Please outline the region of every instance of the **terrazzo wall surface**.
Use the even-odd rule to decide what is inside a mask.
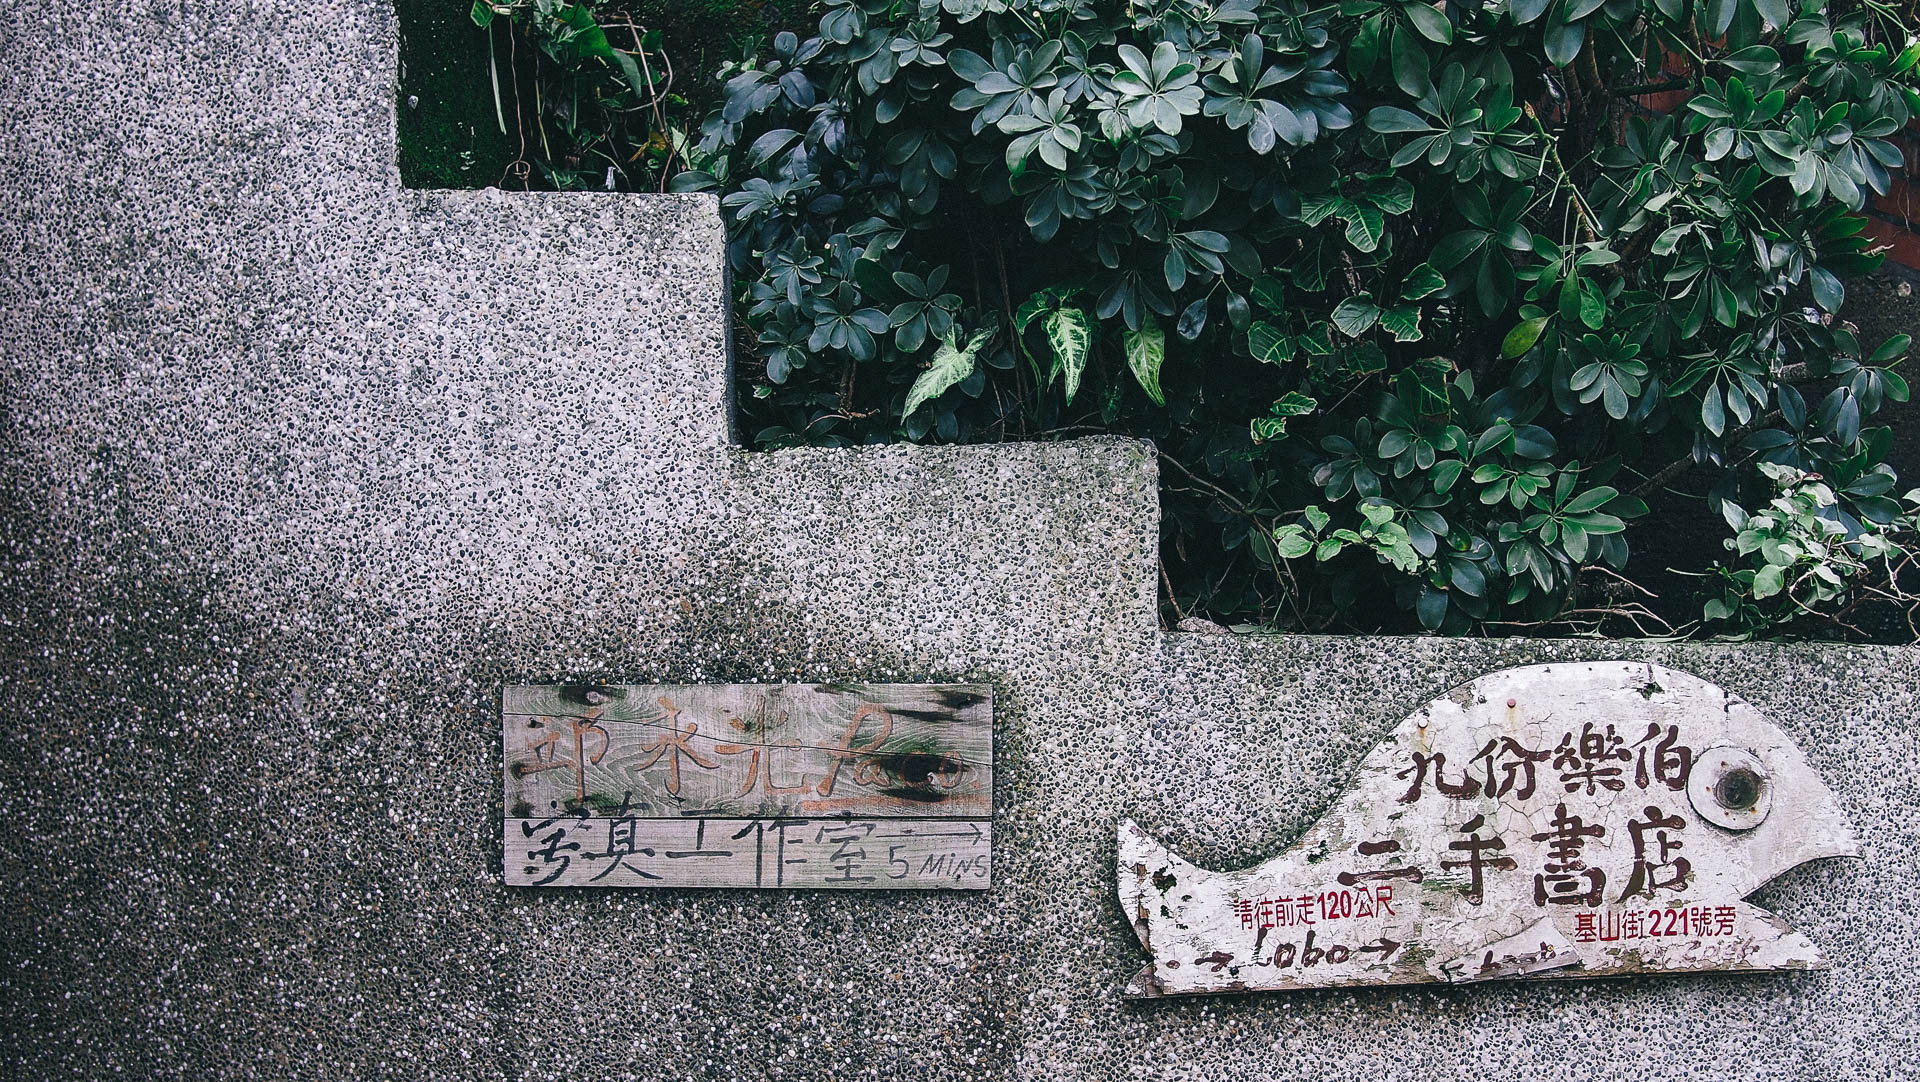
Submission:
[[[1119,440],[982,448],[743,453],[729,444],[719,224],[703,198],[405,192],[393,167],[393,15],[383,4],[28,3],[0,11],[0,237],[7,260],[0,278],[0,870],[0,1077],[479,1079],[1897,1078],[1920,1070],[1916,854],[1920,788],[1913,650],[1167,636],[1155,628],[1156,463],[1150,446]],[[1320,814],[1379,736],[1420,703],[1485,670],[1525,662],[1625,656],[1694,671],[1750,699],[1799,741],[1852,816],[1868,857],[1801,868],[1756,897],[1824,945],[1838,963],[1826,973],[1303,994],[1130,1004],[1118,992],[1143,959],[1112,894],[1113,824],[1129,814],[1192,860],[1228,868],[1274,851]],[[498,690],[503,682],[560,680],[984,680],[998,689],[995,888],[986,894],[526,891],[500,885]]]

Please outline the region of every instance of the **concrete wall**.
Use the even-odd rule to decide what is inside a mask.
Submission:
[[[1483,1078],[1878,1078],[1919,1069],[1915,853],[1920,771],[1911,650],[1183,636],[1155,629],[1156,462],[1148,446],[1116,439],[1008,447],[745,454],[728,447],[719,224],[703,199],[404,192],[393,169],[392,12],[379,2],[122,5],[28,1],[0,11],[0,233],[7,261],[0,288],[0,872],[0,1076],[12,1078]],[[1840,966],[1821,974],[1298,995],[1129,1005],[1117,993],[1142,959],[1112,896],[1112,826],[1129,813],[1192,859],[1227,867],[1272,851],[1320,813],[1376,738],[1421,701],[1487,669],[1543,658],[1647,657],[1696,672],[1750,698],[1796,737],[1848,807],[1870,856],[1793,872],[1758,898],[1827,947]],[[509,680],[823,680],[989,680],[999,688],[996,888],[983,896],[509,890],[500,885],[498,687]]]

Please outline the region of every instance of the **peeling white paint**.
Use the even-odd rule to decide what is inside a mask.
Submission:
[[[1334,808],[1288,850],[1255,867],[1235,872],[1208,872],[1172,854],[1130,820],[1119,824],[1119,897],[1152,961],[1127,988],[1131,996],[1667,972],[1817,968],[1826,964],[1816,944],[1743,898],[1781,873],[1808,860],[1859,853],[1833,797],[1794,744],[1751,705],[1694,676],[1645,663],[1606,662],[1532,666],[1491,673],[1419,708],[1364,760],[1358,778]]]

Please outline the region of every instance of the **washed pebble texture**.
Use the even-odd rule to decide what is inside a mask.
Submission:
[[[23,1],[0,10],[0,403],[0,1019],[0,1076],[23,1079],[1713,1079],[1900,1078],[1920,1069],[1915,815],[1920,803],[1913,650],[1233,637],[1156,630],[1157,466],[1150,446],[1111,438],[1045,445],[744,453],[729,430],[725,300],[717,207],[703,198],[402,191],[393,162],[394,15],[371,0],[231,5]],[[1416,705],[1490,668],[1554,659],[1644,657],[1695,672],[1749,698],[1798,739],[1853,816],[1869,855],[1792,872],[1759,898],[1823,944],[1839,964],[1829,973],[1303,994],[1129,1005],[1118,991],[1143,959],[1113,898],[1113,824],[1129,814],[1192,860],[1242,866],[1281,847],[1332,802],[1365,751]],[[989,681],[998,689],[995,889],[985,894],[506,889],[501,883],[499,690],[503,682],[556,681]]]

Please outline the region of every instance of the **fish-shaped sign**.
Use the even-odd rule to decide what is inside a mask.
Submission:
[[[1134,997],[1347,986],[1729,970],[1760,971],[1824,967],[1821,951],[1810,939],[1743,898],[1806,860],[1860,854],[1836,800],[1791,740],[1751,705],[1698,677],[1644,662],[1540,664],[1488,674],[1421,707],[1364,759],[1357,780],[1326,815],[1285,852],[1242,872],[1210,872],[1175,856],[1129,819],[1118,827],[1118,887],[1121,904],[1153,961],[1127,987]]]

